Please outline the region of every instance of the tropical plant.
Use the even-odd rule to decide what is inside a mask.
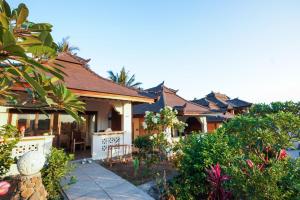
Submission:
[[[295,139],[299,139],[300,121],[300,117],[292,113],[280,111],[274,114],[265,114],[263,111],[262,115],[256,114],[256,116],[239,116],[233,119],[222,127],[218,131],[229,136],[229,145],[233,152],[233,156],[230,162],[231,166],[227,168],[227,173],[231,176],[230,187],[232,188],[235,198],[242,199],[293,199],[289,197],[299,195],[299,190],[291,189],[296,186],[287,186],[283,184],[289,174],[289,171],[293,171],[294,167],[289,164],[291,162],[287,157],[286,149],[292,146],[291,142]],[[282,188],[289,187],[289,193],[286,193]]]
[[[67,52],[73,54],[76,52],[74,51],[79,51],[79,48],[75,46],[72,46],[69,41],[70,37],[66,37],[62,39],[62,41],[57,43],[57,51],[60,52]]]
[[[124,86],[135,88],[138,88],[143,83],[139,82],[135,82],[135,75],[130,76],[129,71],[126,71],[125,67],[122,67],[121,71],[119,73],[115,73],[112,71],[108,71],[109,76],[108,78],[114,82]]]
[[[0,177],[6,174],[8,170],[9,170],[11,166],[15,161],[12,157],[12,150],[15,146],[19,140],[19,131],[13,126],[9,125],[5,125],[0,127]]]
[[[207,176],[207,181],[209,182],[210,186],[209,198],[207,199],[216,200],[225,200],[230,199],[231,195],[231,193],[225,190],[223,187],[224,182],[229,180],[230,178],[229,176],[221,174],[221,168],[219,164],[216,165],[211,167],[210,169],[206,170],[208,175]]]
[[[176,198],[180,200],[191,199],[207,199],[209,195],[210,188],[207,179],[207,171],[213,164],[219,163],[222,168],[225,169],[232,156],[232,152],[228,145],[228,137],[220,133],[212,134],[197,133],[193,133],[181,140],[177,146],[178,149],[176,158],[176,162],[177,168],[179,172],[179,176],[174,179],[172,185],[172,191]]]
[[[49,107],[57,108],[58,107],[64,109],[78,120],[80,120],[77,113],[84,110],[84,104],[80,102],[74,94],[70,94],[66,91],[73,100],[77,102],[75,107],[71,104],[62,102],[55,102],[56,98],[54,98],[55,93],[53,92],[57,86],[59,80],[63,80],[64,76],[65,75],[61,69],[63,67],[53,62],[56,56],[56,50],[57,46],[53,41],[51,34],[52,26],[47,23],[34,23],[28,20],[29,11],[25,4],[21,4],[15,9],[11,10],[9,4],[4,0],[0,0],[0,86],[0,105],[7,104],[14,106],[17,104],[21,105],[25,102],[19,102],[21,99],[13,89],[20,86],[26,88],[26,90],[41,102]]]
[[[53,200],[60,199],[61,195],[61,183],[62,179],[66,179],[66,178],[74,168],[74,166],[69,162],[74,159],[73,155],[67,155],[63,150],[59,150],[55,148],[52,148],[51,152],[47,157],[46,163],[45,167],[41,170],[43,183],[48,193],[48,199]],[[73,182],[72,176],[68,183]]]

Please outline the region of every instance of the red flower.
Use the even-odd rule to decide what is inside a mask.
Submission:
[[[279,153],[278,160],[282,160],[286,158],[288,155],[285,149],[281,149]]]
[[[246,161],[247,165],[251,168],[255,167],[254,166],[254,163],[249,159],[247,160]]]
[[[10,184],[8,182],[4,181],[0,182],[0,196],[1,196],[5,195],[8,191],[10,187]]]

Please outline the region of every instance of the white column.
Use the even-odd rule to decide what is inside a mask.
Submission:
[[[205,116],[201,116],[200,118],[199,116],[199,119],[201,123],[203,132],[206,133],[207,133],[207,121]]]
[[[8,107],[6,107],[0,106],[0,126],[6,125],[8,121]]]
[[[122,125],[124,133],[124,144],[132,145],[132,107],[131,103],[124,103],[123,106],[123,110]]]

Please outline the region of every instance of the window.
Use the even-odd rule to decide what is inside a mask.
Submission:
[[[12,118],[11,124],[16,125],[19,130],[25,128],[25,131],[24,136],[36,136],[40,135],[49,134],[51,127],[51,114],[47,115],[46,114],[30,113],[13,113],[11,118]]]

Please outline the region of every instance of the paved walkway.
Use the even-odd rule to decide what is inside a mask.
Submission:
[[[83,164],[85,165],[78,164],[77,169],[71,174],[77,177],[77,182],[66,189],[64,191],[67,197],[71,200],[133,200],[153,200],[153,198],[132,184],[96,163],[92,163],[90,164]]]

